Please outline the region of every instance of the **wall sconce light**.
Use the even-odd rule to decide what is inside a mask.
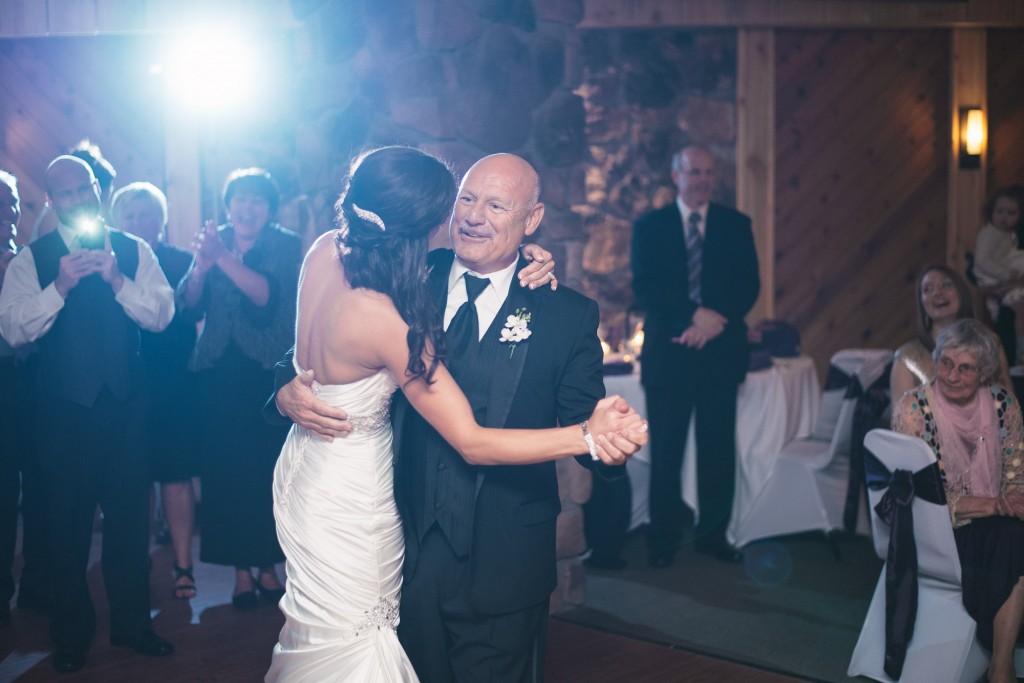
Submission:
[[[981,158],[984,153],[986,144],[986,128],[983,110],[978,107],[966,107],[959,110],[959,167],[963,169],[976,169],[981,167]]]

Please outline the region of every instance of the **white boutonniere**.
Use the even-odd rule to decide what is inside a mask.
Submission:
[[[515,315],[508,315],[504,328],[501,331],[500,341],[510,345],[510,358],[511,358],[518,343],[527,339],[531,336],[532,332],[528,326],[532,318],[531,313],[525,308],[517,308]]]

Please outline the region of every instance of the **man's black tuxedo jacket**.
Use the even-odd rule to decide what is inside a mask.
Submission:
[[[675,201],[667,206],[644,215],[635,223],[632,241],[632,259],[635,306],[645,312],[644,341],[642,352],[642,381],[645,387],[665,386],[687,381],[687,354],[694,352],[670,341],[688,328],[697,306],[689,299],[686,243],[680,212]],[[742,382],[749,365],[749,355],[744,317],[757,298],[760,286],[757,258],[749,216],[712,202],[708,210],[703,243],[701,267],[701,296],[703,306],[715,310],[729,320],[724,331],[699,352],[699,367],[721,377],[723,381]]]
[[[529,291],[513,280],[509,295],[498,316],[499,324],[521,307],[530,313],[530,337],[500,356],[492,372],[484,427],[543,428],[577,424],[590,416],[597,401],[603,397],[602,352],[597,334],[598,308],[595,302],[562,285],[554,292],[548,286]],[[472,581],[468,588],[475,607],[483,613],[499,614],[518,610],[547,600],[556,583],[555,523],[560,507],[554,462],[517,466],[471,466],[460,458],[444,464],[472,469],[473,509],[465,512],[473,526],[470,557]],[[415,572],[420,540],[410,531],[418,526],[408,515],[416,515],[409,489],[424,484],[414,473],[427,448],[419,452],[403,438],[403,427],[412,408],[399,392],[392,407],[396,446],[395,495],[406,529],[406,575]],[[450,250],[438,250],[430,254],[431,271],[429,285],[443,312],[446,303],[448,278],[454,255]],[[276,386],[281,387],[295,375],[289,359],[278,364]],[[621,477],[621,468],[600,467],[596,476]],[[269,419],[280,418],[272,399],[265,410]],[[578,460],[589,467],[592,462],[588,455]],[[527,265],[521,259],[516,271]],[[442,438],[431,430],[432,438]]]

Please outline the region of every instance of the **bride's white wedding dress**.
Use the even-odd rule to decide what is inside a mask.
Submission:
[[[286,555],[287,591],[279,606],[286,617],[266,680],[287,682],[302,681],[321,683],[328,681],[417,681],[416,675],[396,635],[404,553],[403,532],[392,489],[393,462],[390,402],[397,385],[391,372],[383,370],[372,376],[346,385],[313,385],[318,398],[348,411],[354,432],[327,443],[297,425],[292,428],[276,467],[274,479],[274,509],[279,541]]]

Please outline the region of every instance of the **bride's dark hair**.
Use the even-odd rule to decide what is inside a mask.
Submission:
[[[437,308],[427,291],[427,238],[432,229],[448,221],[453,206],[457,186],[451,169],[440,159],[412,147],[390,146],[364,152],[353,160],[340,198],[335,205],[339,230],[338,243],[347,278],[352,286],[371,289],[389,295],[408,328],[407,341],[410,353],[407,369],[411,379],[422,377],[430,382],[439,362],[443,334]],[[434,350],[428,367],[422,358],[428,338]]]

